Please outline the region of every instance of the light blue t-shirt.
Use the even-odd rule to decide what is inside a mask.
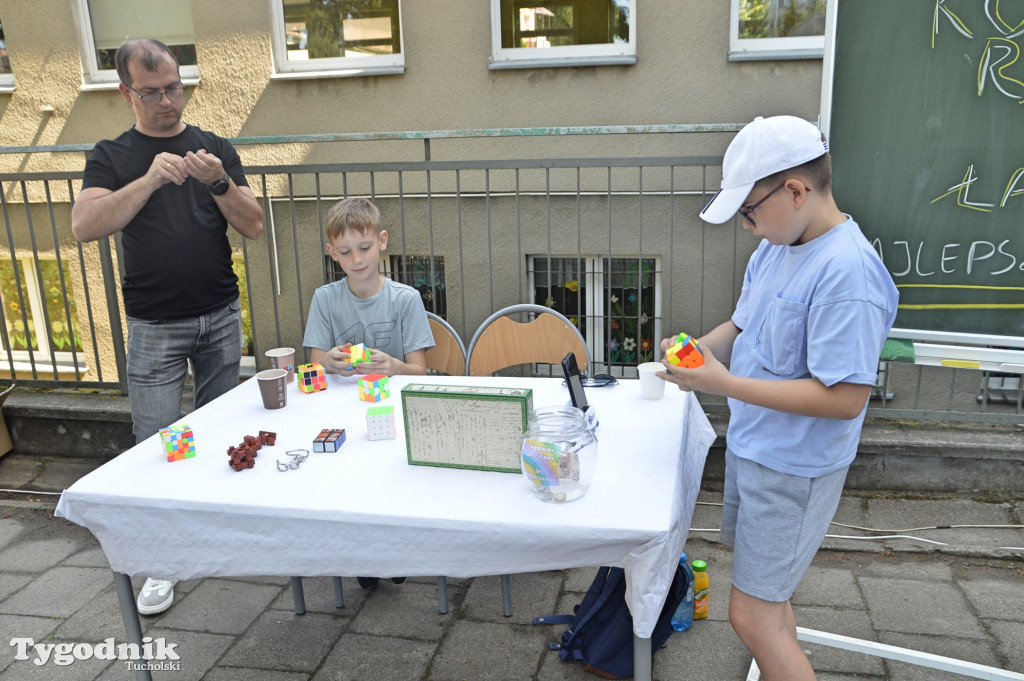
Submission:
[[[875,385],[879,356],[897,310],[898,293],[889,273],[856,224],[848,215],[848,220],[808,243],[792,246],[778,246],[762,241],[747,265],[742,292],[731,320],[741,331],[733,346],[730,369],[733,375],[771,380],[781,380],[814,377],[828,387],[841,382]],[[866,407],[856,419],[844,420],[794,415],[729,399],[731,413],[727,442],[735,454],[784,473],[806,477],[817,477],[850,465],[855,456]]]
[[[420,294],[410,286],[386,279],[380,293],[365,299],[356,298],[347,285],[347,277],[320,287],[314,291],[302,346],[327,351],[334,347],[348,343],[363,344],[368,348],[380,350],[402,361],[408,353],[422,349],[429,349],[435,345]]]

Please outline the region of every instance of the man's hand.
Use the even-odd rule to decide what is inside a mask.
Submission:
[[[186,173],[205,185],[211,185],[225,177],[222,161],[213,154],[207,153],[203,148],[196,152],[188,151],[183,160]]]
[[[115,191],[99,187],[90,187],[83,189],[72,206],[71,223],[72,233],[79,241],[88,242],[107,237],[121,230],[136,216],[153,194],[168,182],[181,186],[190,175],[185,159],[178,155],[162,151],[154,157],[149,168],[144,175]]]
[[[155,157],[147,173],[147,178],[156,182],[154,190],[167,183],[172,182],[179,186],[183,184],[189,175],[189,173],[185,159],[178,155],[167,152],[162,152]]]

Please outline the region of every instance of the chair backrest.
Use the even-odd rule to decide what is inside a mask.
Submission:
[[[466,361],[466,348],[455,330],[446,320],[431,312],[427,312],[428,321],[434,338],[435,346],[426,352],[426,368],[444,374],[456,376],[465,375]]]
[[[559,365],[567,353],[574,352],[581,372],[589,371],[591,358],[584,339],[577,328],[563,315],[547,307],[529,304],[511,305],[496,312],[482,323],[471,340],[467,356],[468,376],[485,376],[504,368],[530,363],[541,363]],[[536,315],[534,319],[526,323],[519,323],[508,316],[517,313],[531,313]]]

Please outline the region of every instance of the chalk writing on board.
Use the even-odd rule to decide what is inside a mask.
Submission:
[[[933,204],[956,193],[957,205],[964,208],[990,213],[997,204],[972,201],[968,200],[968,193],[971,186],[977,183],[980,178],[974,172],[975,164],[970,164],[961,182],[952,186],[943,194],[932,200]],[[1018,168],[1013,171],[1002,192],[1002,196],[997,208],[1005,208],[1009,199],[1024,194],[1024,168]]]
[[[902,291],[928,292],[924,299],[907,296],[900,304],[900,309],[1024,309],[1020,293],[1024,288],[1016,285],[1000,285],[1000,277],[1007,284],[1018,284],[1020,272],[1024,271],[1024,241],[964,231],[962,239],[937,238],[873,239],[873,244]],[[1024,34],[1024,22],[1012,23],[1006,19],[997,0],[985,0],[984,19],[970,7],[946,0],[935,0],[932,16],[931,49],[960,50],[966,45],[972,45],[955,64],[974,73],[975,92],[960,91],[964,97],[994,96],[998,99],[1008,98],[1024,104],[1024,62],[1017,39]],[[955,171],[944,191],[926,198],[931,205],[942,203],[959,210],[980,213],[1019,210],[1024,192],[1024,167],[992,169],[983,154],[978,163],[971,162]]]
[[[999,9],[999,2],[985,1],[985,14],[989,23],[1000,35],[988,37],[982,49],[977,69],[977,95],[982,97],[989,82],[1002,95],[1024,103],[1024,83],[1008,71],[1019,61],[1021,52],[1019,43],[1012,40],[1024,34],[1024,21],[1012,27],[1003,17]],[[939,33],[942,18],[948,19],[951,25],[963,36],[972,40],[976,35],[968,24],[951,8],[946,0],[936,0],[932,23],[932,49],[936,49],[936,38]]]
[[[1024,107],[1024,0],[841,0],[836,3],[833,41],[827,41],[832,67],[822,84],[832,96],[827,121],[833,157],[833,189],[838,205],[855,219],[880,255],[900,291],[897,328],[989,336],[1024,337],[1024,235],[1020,222],[1024,209]],[[888,80],[878,78],[881,72],[892,74]]]

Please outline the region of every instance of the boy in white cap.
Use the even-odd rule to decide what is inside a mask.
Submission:
[[[718,224],[736,217],[763,240],[747,264],[742,291],[732,318],[699,339],[706,364],[691,370],[664,363],[668,372],[663,378],[683,388],[727,397],[731,412],[727,441],[722,540],[734,549],[730,614],[731,625],[752,654],[765,681],[815,679],[814,673],[798,642],[790,598],[824,538],[837,507],[849,465],[855,457],[861,429],[882,346],[895,318],[898,295],[889,273],[852,218],[838,210],[831,192],[831,166],[827,143],[815,125],[790,115],[756,119],[739,132],[724,154],[722,187],[700,214],[705,221]]]

